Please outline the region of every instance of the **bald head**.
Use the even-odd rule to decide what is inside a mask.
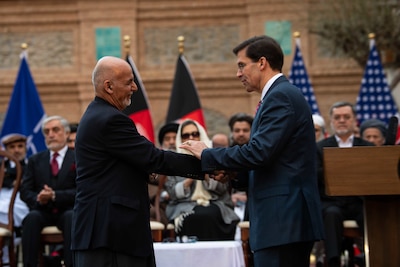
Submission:
[[[107,80],[111,80],[116,76],[119,69],[125,67],[126,69],[126,67],[130,68],[129,64],[125,61],[119,58],[110,56],[105,56],[98,60],[98,61],[93,71],[92,76],[92,82],[94,86],[96,92],[97,94],[98,90],[102,88],[105,81]]]
[[[220,133],[216,133],[212,138],[212,146],[213,148],[222,147],[228,147],[229,145],[229,138],[226,134]]]
[[[115,57],[109,56],[105,56],[98,61],[92,73],[92,81],[95,91],[96,96],[102,98],[116,107],[121,111],[131,104],[130,98],[133,93],[137,91],[137,87],[133,80],[134,79],[132,70],[129,64],[125,60]]]

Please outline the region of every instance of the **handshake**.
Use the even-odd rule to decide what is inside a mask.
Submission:
[[[181,144],[179,147],[188,151],[197,158],[201,160],[201,155],[203,151],[203,150],[208,148],[206,144],[204,142],[198,141],[190,140]],[[210,174],[209,173],[209,177],[219,182],[220,182],[224,183],[233,179],[235,179],[236,175],[236,172],[229,171],[223,170],[217,170]]]
[[[217,170],[210,174],[209,173],[209,177],[219,182],[224,183],[229,182],[227,181],[235,180],[237,173],[232,171],[221,170]]]

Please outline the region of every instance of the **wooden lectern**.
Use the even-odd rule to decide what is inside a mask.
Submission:
[[[400,187],[399,170],[400,146],[382,146],[380,147],[325,148],[323,149],[324,157],[324,172],[327,195],[336,196],[364,196],[366,260],[367,266],[374,267],[400,267]]]

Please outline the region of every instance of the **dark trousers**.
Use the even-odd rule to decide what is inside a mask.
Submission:
[[[356,220],[360,228],[363,229],[363,205],[361,200],[357,199],[344,198],[341,200],[340,198],[336,203],[328,202],[322,202],[323,208],[322,212],[323,216],[324,227],[325,233],[325,240],[324,242],[326,258],[329,266],[340,266],[340,256],[342,252],[343,234],[343,220]]]
[[[23,221],[22,240],[22,247],[24,267],[36,267],[38,263],[38,259],[39,253],[41,232],[44,227],[54,225],[58,227],[63,233],[64,245],[63,243],[64,262],[67,267],[72,267],[72,256],[70,248],[71,244],[72,210],[68,210],[62,213],[55,214],[37,210],[31,210]]]
[[[264,249],[260,250],[254,252],[254,267],[310,267],[310,255],[314,242],[310,241],[311,242],[301,242],[283,245]]]
[[[101,249],[78,251],[73,251],[73,259],[74,267],[85,267],[89,266],[104,267],[122,267],[126,266],[139,267],[156,267],[155,263],[154,254],[148,257],[136,257],[125,254],[114,252],[108,249],[102,248]]]

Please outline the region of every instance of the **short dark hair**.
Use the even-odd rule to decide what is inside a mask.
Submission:
[[[333,109],[341,107],[344,107],[349,106],[351,109],[354,116],[356,117],[356,109],[354,105],[352,103],[344,101],[340,101],[335,103],[331,106],[329,113],[331,117],[332,113],[333,113]]]
[[[78,123],[70,123],[70,133],[73,133],[77,132],[78,127]]]
[[[232,133],[233,130],[233,125],[237,122],[245,121],[251,126],[254,120],[252,116],[245,113],[237,113],[233,115],[232,115],[230,119],[229,120],[229,126]]]
[[[244,41],[238,45],[233,49],[233,53],[237,56],[238,52],[246,48],[246,56],[250,58],[253,62],[257,62],[261,57],[265,57],[272,69],[281,72],[283,67],[284,57],[283,52],[278,42],[274,39],[265,35],[260,36],[255,36]]]

